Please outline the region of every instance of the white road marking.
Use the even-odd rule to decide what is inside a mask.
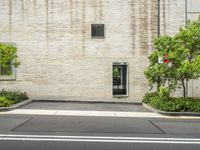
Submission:
[[[17,141],[45,141],[66,142],[98,142],[117,143],[149,143],[168,144],[199,144],[200,146],[200,139],[186,138],[159,138],[141,137],[106,137],[88,136],[58,136],[52,135],[54,136],[44,135],[11,135],[1,134],[0,136],[0,140]]]
[[[115,139],[132,140],[137,140],[135,139],[140,140],[176,140],[183,141],[187,140],[187,141],[189,140],[194,141],[192,140],[199,141],[200,141],[200,137],[199,139],[189,138],[162,138],[146,137],[113,137],[105,136],[107,137],[101,136],[66,136],[50,135],[19,135],[15,134],[17,135],[11,134],[0,134],[0,138],[3,137],[16,137],[33,138],[71,138],[78,139],[76,138],[81,139],[79,138],[84,139]]]

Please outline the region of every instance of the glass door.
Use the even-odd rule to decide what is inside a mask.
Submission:
[[[113,63],[113,95],[116,96],[127,96],[128,94],[127,86],[128,88],[127,80],[127,63]]]

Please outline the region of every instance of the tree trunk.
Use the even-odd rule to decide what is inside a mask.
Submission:
[[[158,76],[157,81],[157,92],[159,92],[160,88],[160,76]]]
[[[186,80],[186,96],[187,98],[189,94],[188,93],[188,87],[189,89],[188,84],[189,80],[187,78]]]
[[[185,99],[186,97],[186,88],[184,80],[185,81],[184,79],[180,80],[182,81],[183,91],[183,95]]]

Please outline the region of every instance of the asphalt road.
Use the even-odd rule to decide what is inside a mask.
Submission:
[[[0,115],[0,150],[73,150],[148,150],[171,150],[169,149],[178,150],[200,150],[200,119],[193,120],[189,119],[161,118],[142,118],[98,117],[60,116],[42,116],[20,115]]]
[[[26,141],[1,141],[0,143],[1,147],[0,149],[3,150],[199,150],[200,148],[200,146],[198,145],[186,144],[188,145],[182,144],[147,144],[139,143],[141,144],[135,143],[108,143],[80,142],[54,142]]]

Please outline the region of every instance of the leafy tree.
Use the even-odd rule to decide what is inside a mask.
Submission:
[[[181,27],[179,31],[180,32],[176,34],[174,38],[178,41],[178,43],[184,47],[185,51],[184,59],[181,62],[181,64],[177,71],[178,71],[178,78],[180,81],[183,88],[183,94],[185,98],[187,95],[186,89],[187,91],[186,83],[191,79],[198,79],[200,76],[200,17],[195,21],[188,21],[187,25],[185,27]]]
[[[150,54],[149,59],[150,63],[144,73],[149,82],[151,86],[158,84],[158,77],[160,80],[158,87],[166,87],[170,93],[173,91],[181,84],[183,91],[183,96],[187,98],[187,89],[186,84],[189,80],[194,79],[198,79],[200,76],[200,18],[196,21],[191,21],[185,26],[180,28],[179,32],[174,36],[169,36],[165,35],[157,38],[154,41],[154,46],[155,50]],[[162,57],[167,54],[170,63],[158,63],[158,58],[162,58]]]

